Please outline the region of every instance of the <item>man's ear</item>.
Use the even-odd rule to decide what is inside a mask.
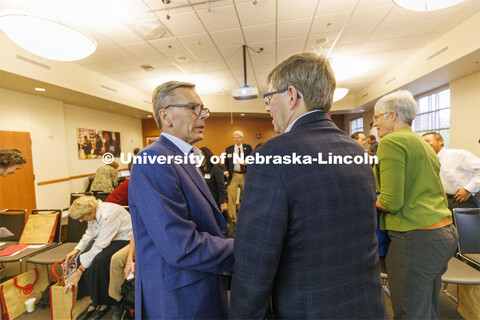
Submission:
[[[162,126],[162,127],[166,126],[167,127],[171,127],[172,123],[172,118],[170,113],[165,109],[161,109],[158,111],[160,122],[161,120]]]
[[[297,102],[298,102],[300,95],[298,90],[293,86],[289,86],[288,89],[288,101],[290,104],[290,109],[292,110],[298,106]]]
[[[444,147],[444,139],[440,139],[439,142],[440,142],[442,147]]]

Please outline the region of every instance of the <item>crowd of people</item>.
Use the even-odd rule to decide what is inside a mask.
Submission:
[[[308,319],[342,318],[355,319],[387,319],[381,280],[376,227],[387,233],[391,241],[385,258],[395,319],[437,319],[439,315],[439,294],[442,276],[457,247],[458,235],[452,220],[452,207],[479,207],[480,175],[480,159],[467,151],[444,149],[442,136],[431,132],[421,137],[412,130],[411,125],[417,113],[417,105],[410,91],[400,90],[382,97],[374,107],[373,126],[379,136],[356,133],[350,137],[337,127],[329,117],[336,81],[328,59],[313,53],[295,54],[278,65],[268,75],[269,92],[263,96],[277,136],[254,149],[243,142],[244,134],[240,130],[233,133],[234,144],[226,148],[225,168],[211,162],[213,154],[209,148],[197,148],[193,145],[201,140],[209,113],[191,83],[172,81],[161,84],[153,93],[154,119],[162,133],[156,142],[140,151],[145,156],[205,156],[203,163],[132,165],[130,178],[114,190],[116,181],[109,184],[112,194],[103,202],[87,196],[77,199],[70,208],[70,217],[88,222],[88,228],[78,246],[66,256],[67,260],[79,257],[81,265],[66,288],[79,284],[79,297],[89,294],[93,302],[83,319],[98,318],[119,301],[121,283],[132,271],[135,275],[135,319],[194,318],[223,319],[295,318]],[[366,152],[379,158],[373,169],[369,164],[327,165],[252,163],[234,161],[236,155],[282,156],[294,153],[316,157],[333,151],[340,155],[361,156]],[[5,175],[16,170],[0,162],[0,174]],[[109,176],[112,170],[107,164],[98,175]],[[377,208],[382,212],[377,227]],[[121,205],[129,205],[129,214]]]

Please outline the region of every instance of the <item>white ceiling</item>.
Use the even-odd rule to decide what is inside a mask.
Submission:
[[[292,54],[307,51],[326,53],[332,58],[338,87],[346,87],[356,92],[404,60],[421,47],[430,42],[480,10],[480,0],[469,0],[450,8],[428,13],[408,11],[398,7],[390,0],[257,0],[255,5],[253,0],[212,0],[208,2],[203,0],[172,0],[166,5],[160,0],[50,0],[46,1],[30,0],[0,0],[0,10],[13,9],[27,10],[38,15],[46,15],[76,27],[92,37],[98,44],[97,51],[89,57],[76,63],[150,94],[157,85],[167,80],[182,80],[196,83],[198,92],[202,94],[227,95],[244,84],[242,44],[249,46],[247,61],[247,85],[258,87],[261,93],[267,92],[265,80],[268,73],[275,65]],[[156,29],[158,34],[165,33],[162,38],[150,40],[138,30]],[[140,65],[151,65],[155,70],[148,72],[143,70]],[[326,43],[318,44],[321,38],[329,39]]]

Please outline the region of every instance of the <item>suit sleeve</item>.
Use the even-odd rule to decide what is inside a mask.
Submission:
[[[226,193],[225,180],[224,175],[222,169],[218,166],[214,166],[213,170],[212,170],[215,187],[217,191],[218,198],[219,204],[221,204],[225,203],[226,199]]]
[[[251,165],[246,177],[245,188],[237,226],[234,251],[236,261],[232,285],[231,306],[231,319],[262,319],[266,316],[270,300],[270,292],[283,250],[283,242],[287,231],[288,217],[289,211],[287,190],[275,165]]]
[[[233,253],[233,239],[227,239],[204,232],[198,231],[195,222],[189,219],[190,215],[189,210],[201,210],[201,208],[189,208],[184,194],[186,186],[182,185],[176,169],[183,170],[180,166],[170,165],[140,165],[133,168],[135,172],[131,179],[130,186],[130,201],[135,202],[137,219],[141,219],[149,236],[160,253],[169,265],[180,268],[221,274],[225,271],[232,271],[234,262]],[[204,215],[211,215],[212,210],[210,206],[204,210]],[[137,243],[143,239],[136,239]]]

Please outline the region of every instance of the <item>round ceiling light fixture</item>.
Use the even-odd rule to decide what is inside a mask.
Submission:
[[[21,47],[30,52],[41,57],[58,61],[74,61],[83,59],[95,52],[97,45],[95,41],[81,32],[60,22],[51,19],[29,15],[24,13],[0,13],[0,29],[14,42]]]
[[[334,92],[333,102],[334,102],[338,101],[342,99],[348,94],[349,90],[348,88],[336,88]]]
[[[412,11],[433,11],[442,9],[450,7],[460,3],[465,0],[392,0],[396,5]]]

